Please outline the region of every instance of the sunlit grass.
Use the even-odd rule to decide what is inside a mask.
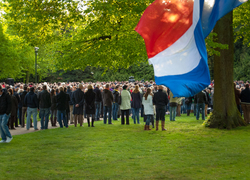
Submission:
[[[249,149],[250,148],[249,127],[241,127],[231,131],[204,128],[202,125],[203,121],[197,121],[193,115],[189,117],[183,116],[177,117],[175,122],[170,122],[167,115],[166,125],[167,131],[144,131],[142,120],[140,125],[134,125],[130,119],[130,125],[121,125],[119,120],[112,125],[104,125],[102,121],[96,122],[94,128],[86,126],[85,123],[83,128],[70,126],[70,128],[55,129],[40,131],[33,133],[15,136],[12,142],[8,144],[0,144],[0,152],[1,156],[0,165],[0,179],[248,179],[250,173],[248,169],[250,160]]]

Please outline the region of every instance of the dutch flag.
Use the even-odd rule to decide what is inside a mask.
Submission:
[[[217,21],[226,14],[247,0],[156,0],[146,9],[135,30],[142,36],[145,42],[149,63],[154,66],[155,80],[158,85],[164,85],[170,88],[175,97],[190,97],[196,94],[205,88],[210,84],[210,76],[207,61],[207,53],[204,39],[207,37],[214,27]]]

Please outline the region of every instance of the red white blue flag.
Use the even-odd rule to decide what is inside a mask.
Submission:
[[[205,39],[212,30],[219,19],[232,10],[247,0],[155,0],[145,11],[138,24],[135,30],[142,36],[145,42],[149,63],[154,65],[155,80],[158,85],[164,85],[170,88],[175,97],[189,97],[194,95],[202,90],[210,84],[210,76],[207,61],[207,53],[204,39]]]

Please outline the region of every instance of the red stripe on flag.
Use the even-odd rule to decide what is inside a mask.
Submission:
[[[176,42],[192,25],[193,12],[193,8],[194,0],[156,0],[146,9],[137,26],[135,29],[143,38],[145,42],[146,47],[148,56],[149,59],[153,57],[162,51],[166,49]]]

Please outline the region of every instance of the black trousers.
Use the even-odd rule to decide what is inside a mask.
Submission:
[[[121,110],[121,124],[124,124],[125,123],[124,114],[125,112],[126,114],[126,124],[129,125],[129,109],[127,110]]]
[[[167,106],[156,106],[156,121],[163,120],[161,121],[165,121],[165,107]]]

